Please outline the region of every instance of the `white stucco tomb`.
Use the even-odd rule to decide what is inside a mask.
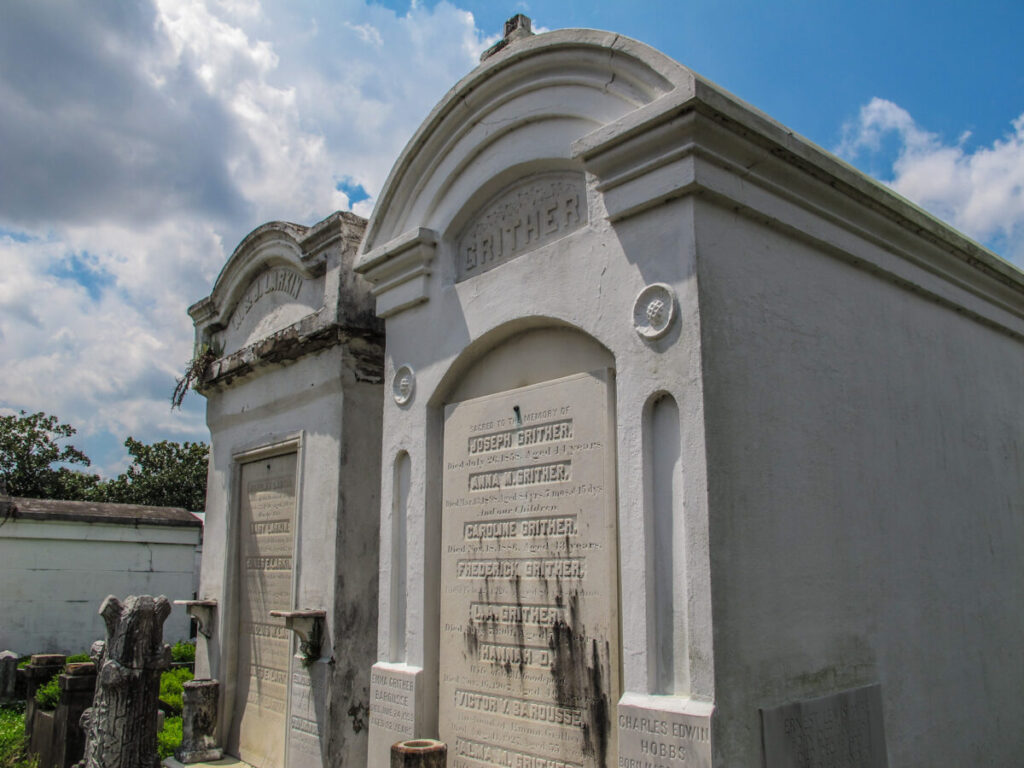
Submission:
[[[368,765],[386,766],[389,746],[399,739],[441,737],[453,766],[650,766],[1012,765],[1024,754],[1021,585],[1024,581],[1024,398],[1024,277],[1014,267],[691,71],[641,43],[604,31],[564,30],[541,35],[513,33],[435,107],[396,162],[368,225],[355,268],[370,282],[387,333],[381,479],[379,631],[371,682]],[[811,742],[847,750],[842,758],[808,750]],[[785,724],[821,732],[800,741]],[[844,711],[857,717],[832,731]]]
[[[87,653],[93,641],[106,638],[106,626],[98,611],[107,595],[164,595],[171,599],[192,599],[198,578],[196,553],[201,549],[203,526],[201,519],[185,509],[127,504],[23,498],[0,496],[0,617],[0,648],[16,649],[19,654],[48,653],[72,654]],[[169,616],[163,626],[163,637],[170,643],[190,638],[190,622],[184,612]]]
[[[337,213],[311,227],[275,222],[259,227],[241,242],[218,277],[210,296],[189,309],[196,326],[197,351],[210,353],[200,389],[207,399],[207,418],[212,440],[203,571],[199,599],[185,607],[202,622],[196,675],[220,680],[219,739],[226,752],[258,768],[360,764],[365,761],[370,667],[374,657],[377,599],[379,454],[382,388],[382,335],[365,282],[350,270],[366,221],[347,213]]]

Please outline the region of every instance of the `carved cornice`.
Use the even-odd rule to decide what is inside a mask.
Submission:
[[[241,349],[213,360],[207,367],[197,389],[204,394],[212,389],[226,386],[261,369],[289,364],[305,356],[339,344],[349,344],[348,364],[357,380],[378,383],[383,381],[383,333],[377,330],[343,326],[336,323],[323,323],[319,313],[307,317],[277,332]]]
[[[692,92],[674,91],[575,140],[571,155],[596,177],[610,221],[616,222],[674,198],[697,193],[718,199],[750,215],[785,226],[778,201],[836,225],[903,257],[933,272],[940,269],[952,279],[1019,316],[1019,297],[1024,291],[1024,275],[1007,262],[867,176],[739,100],[698,77]],[[922,258],[921,240],[961,265],[937,264],[935,253]],[[807,227],[793,222],[792,229],[809,237]]]
[[[421,227],[406,233],[377,248],[360,254],[353,269],[365,277],[372,285],[371,291],[376,299],[376,312],[379,317],[387,318],[428,299],[428,283],[437,242],[437,235],[433,230]]]

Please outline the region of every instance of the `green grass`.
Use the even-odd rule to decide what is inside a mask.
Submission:
[[[164,727],[157,735],[158,753],[160,759],[172,756],[175,748],[181,743],[182,735],[182,719],[180,715],[182,711],[183,684],[193,679],[193,674],[187,667],[179,667],[166,670],[161,674],[159,699],[171,707],[178,716],[169,716],[165,718]]]
[[[36,759],[26,756],[24,713],[24,703],[0,708],[0,768],[38,768]],[[160,698],[180,714],[182,707],[183,683],[194,678],[192,672],[186,668],[173,668],[162,673],[160,684]],[[180,744],[182,737],[182,718],[178,716],[165,718],[164,728],[157,735],[159,758],[173,756],[173,750]],[[58,674],[37,690],[36,700],[40,707],[46,709],[55,709],[59,696]],[[69,663],[73,663],[73,658],[69,658]]]
[[[24,703],[0,707],[0,768],[36,768],[37,760],[26,757],[26,747],[24,717]]]
[[[182,710],[183,683],[193,679],[193,674],[188,668],[180,667],[167,670],[161,674],[159,698],[173,709],[176,714],[180,714]]]
[[[171,655],[172,653],[172,661],[178,663],[186,662],[190,663],[194,663],[195,659],[195,644],[188,641],[179,641],[172,646]]]
[[[180,745],[182,738],[182,717],[166,717],[163,729],[157,733],[157,747],[158,755],[161,760],[165,758],[173,756],[173,750]]]

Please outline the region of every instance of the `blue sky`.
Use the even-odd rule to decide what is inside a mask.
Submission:
[[[614,31],[649,43],[924,207],[1020,266],[1024,264],[1024,45],[1024,3],[764,1],[634,2],[518,2],[399,0],[161,0],[74,2],[14,0],[0,4],[0,325],[0,412],[44,410],[79,428],[74,443],[94,458],[94,470],[111,475],[125,466],[124,438],[205,440],[204,399],[192,393],[181,411],[170,411],[169,396],[191,353],[192,331],[186,308],[207,293],[230,251],[247,232],[273,218],[313,224],[338,208],[368,215],[393,161],[433,104],[470,69],[513,12],[527,13],[537,28],[591,27]]]

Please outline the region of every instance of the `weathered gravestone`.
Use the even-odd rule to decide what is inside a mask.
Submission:
[[[382,330],[365,283],[350,270],[365,222],[350,213],[337,213],[310,228],[276,221],[257,228],[241,242],[218,277],[210,296],[189,309],[196,326],[196,348],[207,356],[198,388],[205,397],[212,441],[200,597],[185,606],[201,623],[196,666],[197,676],[220,681],[215,744],[257,768],[358,764],[365,760],[369,674],[376,638],[380,410],[382,394]]]
[[[17,682],[17,667],[19,659],[18,654],[12,651],[6,650],[0,653],[0,703],[8,703],[14,701]]]
[[[1011,610],[1024,577],[1019,457],[1024,453],[1024,279],[1019,271],[734,97],[643,44],[607,32],[565,30],[533,36],[517,22],[510,34],[438,104],[395,164],[367,228],[355,270],[370,280],[387,334],[381,510],[380,633],[371,685],[369,766],[386,767],[394,741],[440,737],[452,766],[668,767],[763,765],[775,708],[875,685],[871,750],[857,765],[1010,765],[1024,753],[1024,731],[1004,725],[1024,719],[1024,666],[1017,651],[1024,613]]]
[[[67,655],[61,654],[32,654],[30,662],[23,670],[26,686],[26,706],[25,719],[27,740],[31,747],[34,739],[39,743],[47,743],[52,740],[53,717],[37,718],[36,714],[40,709],[35,697],[39,688],[64,669]],[[37,734],[37,725],[47,732]]]
[[[97,679],[97,668],[93,662],[67,664],[64,672],[58,677],[60,693],[57,707],[53,714],[53,740],[51,746],[50,764],[56,768],[68,768],[83,758],[86,739],[86,733],[81,721],[84,711],[93,704]],[[40,766],[47,768],[47,761],[40,759]]]
[[[158,726],[158,702],[161,672],[170,666],[171,656],[170,646],[163,643],[162,628],[172,606],[166,597],[130,596],[122,602],[112,595],[104,600],[100,610],[107,628],[107,640],[94,643],[90,653],[97,668],[96,690],[92,706],[81,716],[86,738],[84,757],[76,768],[148,768],[157,762],[156,737]]]
[[[193,680],[183,683],[183,715],[181,744],[175,749],[175,758],[184,764],[212,761],[222,759],[223,751],[216,741],[217,712],[219,700],[219,683],[215,680]]]

